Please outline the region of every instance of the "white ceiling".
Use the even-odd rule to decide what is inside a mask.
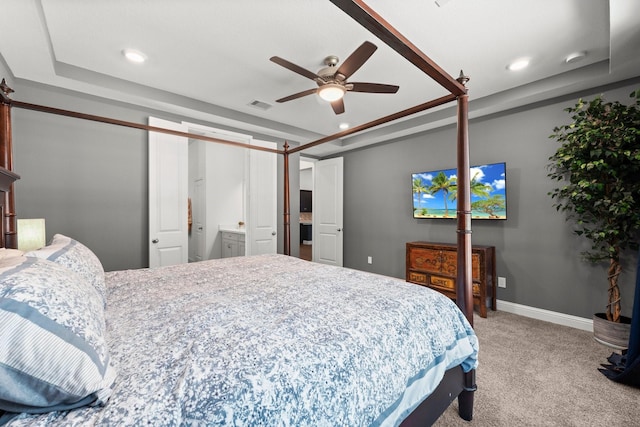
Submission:
[[[444,95],[446,91],[327,0],[3,0],[3,23],[0,27],[0,53],[14,78],[73,90],[247,130],[303,144],[337,132],[341,122],[358,125]],[[607,83],[640,76],[640,3],[636,0],[448,0],[439,8],[433,0],[368,0],[370,6],[454,78],[462,69],[470,78],[471,118],[489,113]],[[349,80],[400,85],[398,94],[346,93],[344,114],[335,115],[329,105],[313,95],[277,105],[275,100],[316,86],[314,82],[269,61],[270,56],[279,56],[315,73],[323,66],[323,59],[330,54],[344,59],[367,39],[379,48]],[[311,149],[310,155],[323,156],[454,122],[450,106],[409,117],[400,122]],[[131,48],[144,52],[149,59],[141,66],[124,61],[122,49]],[[520,72],[508,72],[506,65],[518,57],[530,57],[531,66]],[[570,65],[563,61],[567,54],[585,50],[587,57]],[[266,111],[249,104],[256,100],[271,105]]]

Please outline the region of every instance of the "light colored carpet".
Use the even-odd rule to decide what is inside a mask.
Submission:
[[[436,423],[437,427],[466,426],[640,426],[640,390],[613,382],[597,370],[601,363],[605,363],[612,350],[595,342],[589,332],[498,311],[489,311],[487,319],[475,315],[474,326],[480,342],[479,365],[477,372],[478,390],[475,394],[474,419],[470,422],[459,419],[456,400]]]

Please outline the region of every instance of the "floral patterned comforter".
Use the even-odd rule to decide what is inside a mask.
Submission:
[[[396,425],[437,386],[446,369],[461,364],[465,372],[477,366],[477,338],[463,315],[449,299],[426,288],[395,279],[354,270],[313,263],[277,254],[223,259],[161,268],[106,273],[108,346],[118,374],[108,405],[40,415],[19,415],[9,425],[97,425],[130,426],[137,425],[172,426],[182,425],[233,426],[357,426]]]

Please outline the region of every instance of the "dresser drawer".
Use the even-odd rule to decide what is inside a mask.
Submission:
[[[245,237],[244,233],[240,233],[228,232],[223,231],[221,234],[223,240],[231,240],[240,242],[244,242],[245,241]]]
[[[455,281],[452,279],[443,277],[435,276],[431,276],[430,279],[430,285],[438,287],[443,288],[454,290],[455,288]]]
[[[425,284],[426,286],[427,282],[427,278],[426,274],[413,272],[409,272],[409,276],[408,281],[416,283]]]
[[[421,248],[413,248],[409,253],[409,259],[408,260],[410,268],[431,273],[438,273],[445,274],[449,276],[457,276],[457,252],[453,250],[448,250]],[[472,279],[479,280],[481,276],[481,262],[479,254],[472,252]]]
[[[456,276],[457,255],[456,251],[438,249],[420,248],[416,248],[409,252],[409,262],[412,268],[426,272],[437,273],[442,273],[453,276]]]
[[[440,250],[427,249],[421,248],[414,248],[409,254],[409,265],[413,268],[428,272],[440,272],[442,263],[441,259]]]

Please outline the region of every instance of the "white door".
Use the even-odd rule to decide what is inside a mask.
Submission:
[[[313,223],[312,227],[313,239],[312,253],[313,261],[338,266],[343,266],[343,157],[315,162],[314,168],[313,215]]]
[[[249,219],[247,234],[248,239],[246,252],[247,256],[277,252],[277,238],[276,234],[277,226],[277,154],[258,150],[250,150],[249,157],[249,203],[248,207]],[[277,149],[277,145],[271,142],[252,140],[251,144],[269,148]]]
[[[154,267],[184,263],[188,262],[188,138],[156,132],[149,132],[149,266]],[[187,128],[181,124],[155,118],[149,116],[149,125],[178,131],[187,132]]]

